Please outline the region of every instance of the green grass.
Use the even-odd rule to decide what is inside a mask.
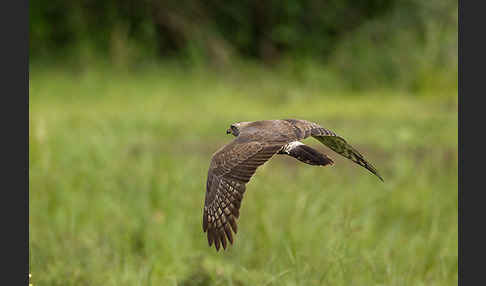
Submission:
[[[168,70],[152,73],[140,71],[128,73],[100,69],[76,73],[60,69],[36,70],[30,72],[29,182],[30,238],[30,269],[33,285],[369,285],[456,285],[458,280],[457,113],[457,92],[424,96],[386,91],[355,93],[326,90],[322,86],[287,80],[269,72],[254,75],[187,73]],[[291,158],[276,157],[260,168],[248,185],[240,212],[239,229],[234,245],[227,250],[218,252],[208,247],[206,237],[202,230],[202,211],[207,170],[212,153],[232,139],[224,130],[235,121],[289,118],[301,118],[317,122],[343,136],[376,166],[385,179],[384,184],[361,167],[341,158],[314,139],[304,141],[330,155],[336,162],[335,166],[323,168],[306,165]]]

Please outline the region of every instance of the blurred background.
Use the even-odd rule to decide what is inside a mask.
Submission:
[[[379,0],[231,1],[166,0],[51,1],[30,2],[30,60],[29,149],[30,266],[33,285],[457,285],[457,165],[458,1]],[[298,118],[314,121],[344,137],[378,168],[385,180],[385,184],[311,138],[304,141],[332,157],[337,163],[332,167],[320,168],[304,165],[291,158],[275,158],[260,168],[249,184],[240,210],[239,231],[231,248],[219,253],[209,247],[201,225],[207,171],[212,153],[233,139],[224,132],[232,122],[284,118]]]

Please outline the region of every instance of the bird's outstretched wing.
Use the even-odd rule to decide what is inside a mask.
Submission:
[[[384,181],[380,174],[379,174],[377,169],[370,163],[355,149],[350,145],[341,137],[337,136],[321,135],[312,135],[312,136],[331,149],[337,153],[349,159],[370,171],[370,172],[374,174],[382,181]]]
[[[315,138],[335,152],[342,156],[343,156],[354,162],[362,167],[366,168],[369,171],[374,174],[383,182],[383,179],[378,172],[378,170],[359,153],[359,152],[346,142],[346,140],[330,130],[320,126],[311,130],[311,136]]]
[[[302,139],[311,136],[319,141],[337,153],[365,168],[377,176],[380,180],[384,181],[376,168],[363,157],[357,150],[347,143],[345,139],[339,136],[332,131],[312,122],[304,120],[287,119],[286,121],[290,122],[295,128],[296,132]]]
[[[209,246],[214,242],[216,250],[219,250],[221,244],[226,250],[227,238],[232,245],[233,241],[233,237],[232,230],[236,235],[237,229],[237,220],[239,216],[239,210],[246,186],[245,186],[255,172],[257,168],[268,160],[281,149],[285,142],[280,142],[272,143],[243,140],[240,138],[236,138],[213,155],[208,173],[206,188],[206,193],[203,216],[203,229],[207,234]]]

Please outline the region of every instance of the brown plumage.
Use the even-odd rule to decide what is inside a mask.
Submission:
[[[285,120],[270,120],[233,123],[227,131],[237,137],[234,140],[214,153],[209,167],[206,188],[206,193],[203,217],[203,229],[207,234],[209,246],[214,243],[216,250],[220,250],[221,244],[225,250],[227,246],[227,240],[232,244],[234,240],[233,233],[237,234],[237,220],[239,216],[239,211],[246,186],[258,167],[263,164],[276,154],[282,154],[291,156],[307,164],[325,166],[333,163],[332,159],[316,150],[298,141],[312,136],[337,153],[349,159],[365,168],[383,180],[376,169],[356,150],[341,137],[315,123],[304,120],[287,119]]]

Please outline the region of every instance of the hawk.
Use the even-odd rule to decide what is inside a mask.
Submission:
[[[246,187],[245,186],[258,168],[276,154],[288,155],[309,165],[326,166],[334,163],[330,157],[300,142],[302,140],[310,136],[316,139],[337,153],[364,167],[383,181],[377,170],[355,149],[347,143],[345,139],[337,135],[332,131],[322,127],[315,123],[305,120],[286,119],[282,120],[268,120],[249,122],[240,122],[232,124],[225,133],[235,135],[235,139],[214,153],[211,160],[207,176],[206,191],[203,215],[203,231],[207,233],[208,242],[210,247],[214,244],[218,252],[221,244],[225,250],[227,246],[227,239],[232,245],[234,240],[233,233],[237,234],[237,221],[241,204]]]

